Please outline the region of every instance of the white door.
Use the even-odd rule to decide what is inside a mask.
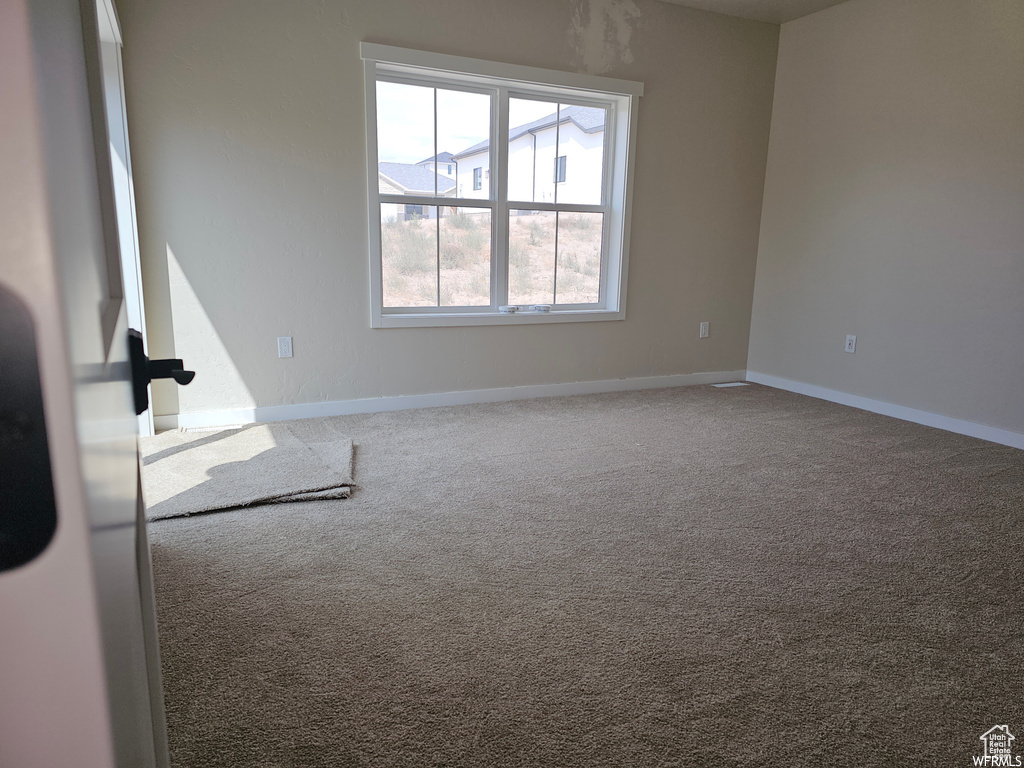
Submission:
[[[146,329],[132,171],[125,102],[122,57],[122,38],[117,13],[112,0],[97,0],[97,10],[103,98],[111,162],[111,176],[124,296],[128,325],[142,334],[144,349],[148,349],[146,342]],[[140,436],[154,435],[152,411],[147,410],[138,416]]]
[[[167,765],[149,561],[138,485],[137,422],[132,402],[127,353],[127,311],[121,269],[115,192],[104,103],[99,27],[94,4],[77,0],[3,0],[0,4],[0,350],[0,744],[0,766],[101,768]]]

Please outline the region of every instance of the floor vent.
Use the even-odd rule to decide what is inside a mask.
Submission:
[[[738,387],[746,386],[749,384],[746,382],[729,382],[725,383],[722,383],[711,385],[717,388]]]

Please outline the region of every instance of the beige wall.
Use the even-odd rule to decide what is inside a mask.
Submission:
[[[119,4],[124,29],[126,84],[151,355],[182,357],[199,371],[195,383],[178,393],[160,387],[156,413],[187,413],[221,409],[586,380],[743,369],[745,362],[779,28],[646,0],[362,0],[126,0]],[[627,314],[625,321],[498,328],[370,329],[362,67],[357,48],[361,40],[570,71],[583,71],[642,81]],[[294,359],[276,358],[278,335],[294,336]],[[700,320],[711,320],[712,339],[697,341]]]
[[[853,0],[847,3],[782,26],[751,331],[749,370],[1024,433],[1024,75],[1024,4],[1019,0]],[[856,355],[842,352],[846,333],[858,335]]]

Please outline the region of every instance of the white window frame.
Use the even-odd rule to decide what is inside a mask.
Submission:
[[[638,101],[643,92],[643,83],[433,53],[363,42],[359,49],[364,62],[366,109],[368,228],[370,255],[371,324],[373,328],[432,326],[504,325],[611,320],[624,320]],[[491,307],[440,307],[384,308],[383,303],[380,203],[377,160],[376,86],[378,76],[387,80],[492,92],[489,198],[443,198],[443,205],[490,208],[492,224]],[[508,211],[517,209],[565,211],[568,204],[510,200],[505,197],[504,176],[508,163],[509,97],[606,107],[604,178],[601,205],[570,204],[572,211],[604,213],[600,298],[596,304],[558,305],[546,313],[521,310],[511,314],[498,311],[508,289]],[[403,196],[402,203],[439,205],[438,198]]]

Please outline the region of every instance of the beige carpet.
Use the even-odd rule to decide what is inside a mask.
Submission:
[[[172,755],[174,767],[553,768],[704,766],[970,766],[984,732],[999,723],[1024,740],[1024,452],[758,386],[728,389],[701,387],[343,417],[329,421],[358,444],[359,493],[344,502],[308,502],[299,514],[280,506],[161,521],[151,525]]]
[[[353,451],[352,441],[338,432],[335,423],[319,420],[304,426],[301,438],[297,437],[288,423],[283,422],[212,431],[174,431],[140,439],[143,488],[148,518],[152,520],[261,504],[347,498],[351,494]]]

